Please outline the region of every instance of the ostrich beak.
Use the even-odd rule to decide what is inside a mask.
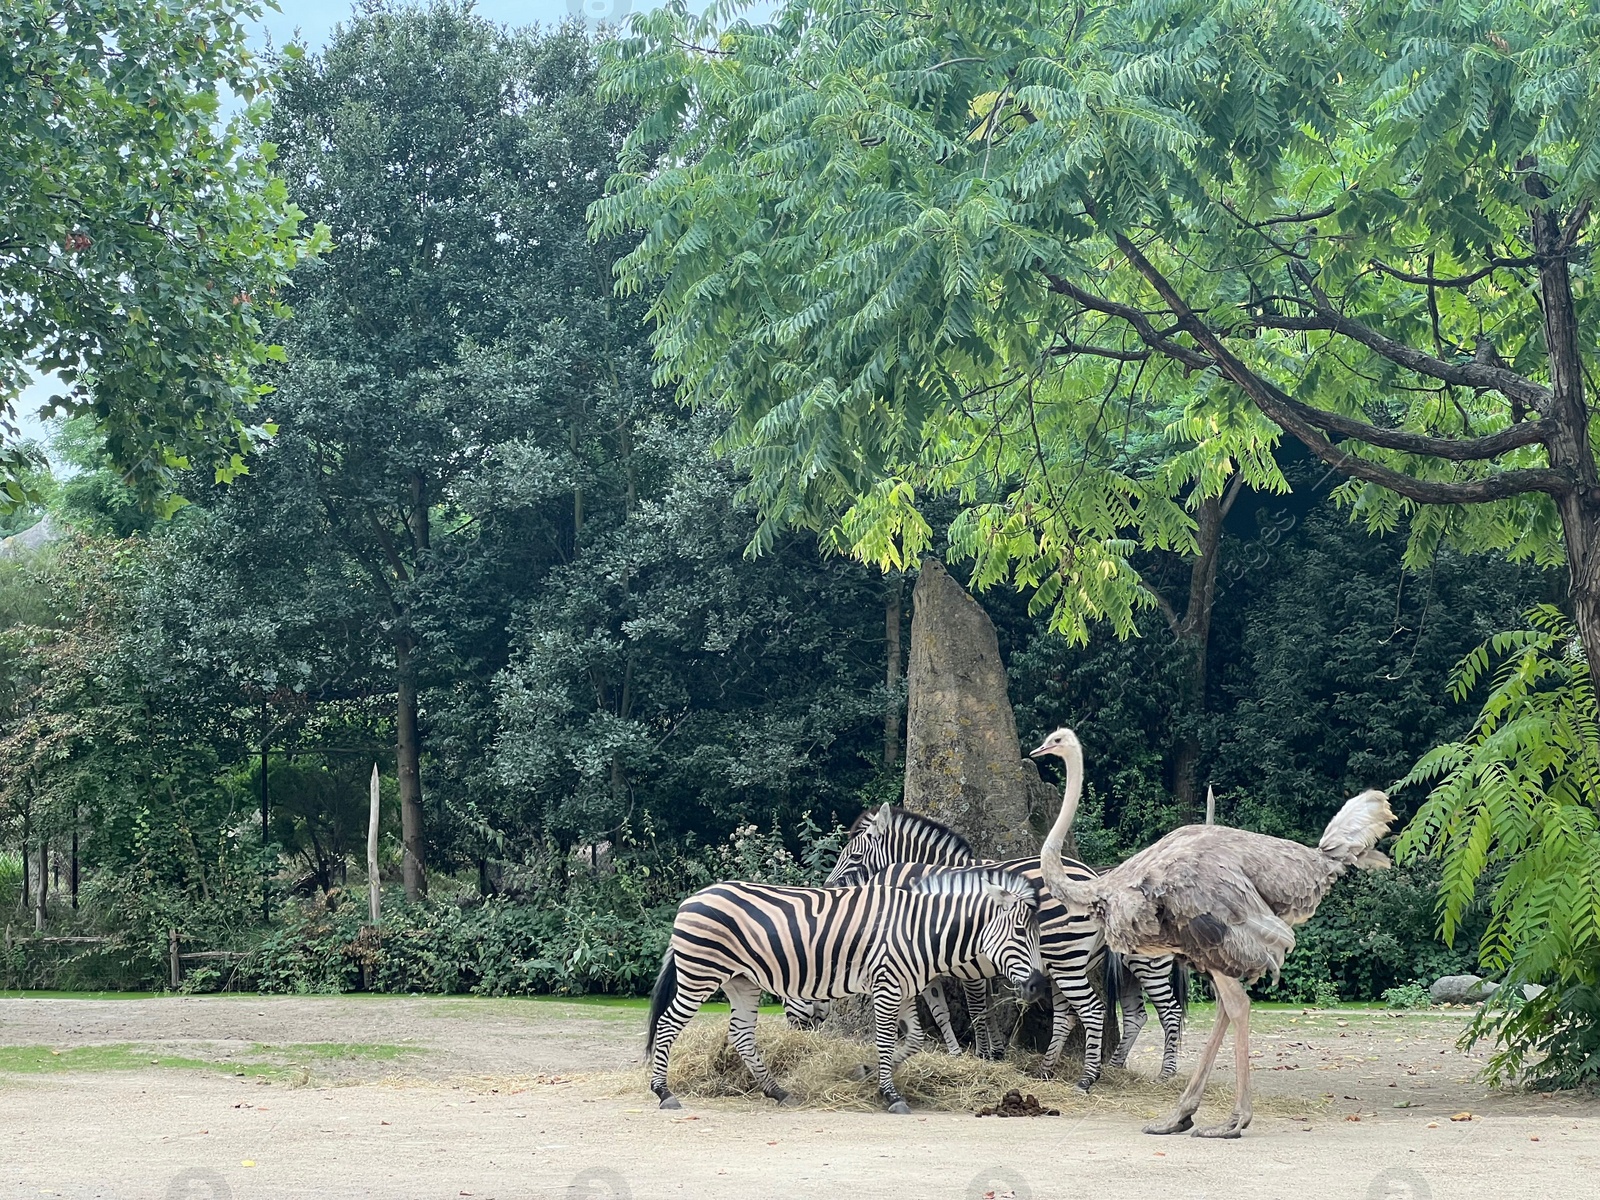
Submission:
[[[1052,748],[1048,742],[1029,752],[1029,757],[1036,758],[1044,756],[1050,753]]]

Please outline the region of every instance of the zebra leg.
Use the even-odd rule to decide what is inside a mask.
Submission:
[[[962,1047],[952,1028],[948,1004],[942,981],[935,979],[922,993],[922,997],[926,1003],[944,1042],[947,1052],[953,1056],[962,1053]],[[912,1018],[916,1022],[916,1015],[913,1011]]]
[[[1090,985],[1086,975],[1078,973],[1055,976],[1055,982],[1077,1019],[1083,1024],[1085,1036],[1085,1049],[1083,1070],[1075,1086],[1084,1091],[1089,1090],[1099,1078],[1102,1067],[1102,1046],[1105,1010],[1103,1002]],[[1051,1061],[1047,1055],[1046,1068],[1053,1071],[1059,1060]],[[1058,1007],[1057,1014],[1059,1023],[1061,1013]],[[1070,1030],[1070,1018],[1066,1026]]]
[[[1158,1079],[1164,1081],[1173,1077],[1177,1070],[1177,1060],[1184,1016],[1183,1004],[1173,985],[1174,960],[1169,956],[1150,957],[1137,956],[1128,958],[1128,963],[1138,978],[1141,986],[1154,1006],[1164,1035],[1162,1061]],[[1143,1005],[1141,1000],[1140,1009],[1142,1026],[1143,1022]],[[1131,1048],[1131,1037],[1127,1041]]]
[[[990,988],[987,980],[980,979],[962,982],[963,996],[972,1027],[975,1053],[981,1058],[988,1060],[1004,1059],[1005,1047],[1001,1045],[992,1025],[990,1007]]]
[[[680,1102],[667,1086],[667,1074],[671,1047],[683,1028],[715,991],[715,985],[687,988],[680,975],[677,991],[658,1021],[651,1050],[651,1090],[658,1097],[660,1109],[681,1109]]]
[[[757,1051],[754,1034],[761,991],[760,986],[746,976],[733,976],[721,986],[730,1003],[729,1040],[738,1052],[765,1095],[783,1105],[789,1098],[789,1094],[777,1084]]]
[[[896,1049],[893,1064],[898,1065],[911,1055],[922,1050],[925,1040],[925,1035],[913,996],[905,1001],[898,1022],[905,1032],[905,1036]]]
[[[1125,970],[1119,982],[1119,1003],[1123,1025],[1121,1038],[1111,1058],[1111,1065],[1118,1068],[1125,1068],[1130,1054],[1139,1034],[1147,1020],[1143,983],[1133,971]]]
[[[891,985],[878,987],[873,993],[874,1039],[877,1051],[879,1092],[891,1113],[908,1114],[911,1110],[895,1087],[893,1079],[893,1069],[897,1061],[895,1055],[899,1025],[907,1004],[901,988]]]
[[[1070,1004],[1062,990],[1057,986],[1052,989],[1052,1001],[1053,1009],[1051,1038],[1039,1070],[1039,1077],[1043,1079],[1053,1079],[1072,1028],[1074,1018]]]

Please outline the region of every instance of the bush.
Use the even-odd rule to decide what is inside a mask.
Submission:
[[[1355,872],[1336,883],[1311,920],[1296,930],[1296,949],[1287,959],[1279,986],[1259,988],[1264,998],[1323,1004],[1347,1000],[1375,1000],[1388,991],[1417,981],[1471,970],[1473,955],[1444,945],[1435,935],[1435,909],[1438,868],[1426,862],[1411,868]]]
[[[1386,989],[1383,993],[1382,999],[1386,1006],[1393,1009],[1413,1009],[1429,1007],[1432,1002],[1429,988],[1418,981]]]

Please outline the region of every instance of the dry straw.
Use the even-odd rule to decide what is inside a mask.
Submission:
[[[1087,1097],[1072,1085],[1080,1064],[1069,1060],[1061,1065],[1059,1080],[1042,1080],[1035,1076],[1042,1056],[1012,1051],[1006,1061],[990,1062],[972,1055],[925,1052],[910,1057],[895,1070],[896,1085],[915,1109],[970,1112],[999,1102],[1009,1089],[1034,1094],[1042,1104],[1068,1114],[1115,1112],[1151,1117],[1172,1107],[1181,1089],[1183,1079],[1162,1083],[1135,1072],[1108,1068]],[[880,1111],[885,1107],[876,1092],[874,1054],[870,1045],[824,1032],[800,1032],[772,1022],[757,1026],[759,1052],[793,1102],[810,1109]],[[744,1098],[768,1106],[744,1063],[726,1039],[726,1018],[701,1017],[690,1023],[673,1045],[669,1077],[670,1089],[683,1098]],[[616,1093],[647,1092],[646,1074],[641,1070],[616,1079]],[[1207,1105],[1228,1108],[1233,1101],[1229,1089],[1215,1087],[1207,1089]],[[1269,1100],[1257,1110],[1286,1106],[1298,1114],[1313,1106],[1297,1100],[1274,1104]],[[869,1077],[856,1079],[865,1065]]]

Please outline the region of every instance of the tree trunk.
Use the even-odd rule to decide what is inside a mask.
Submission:
[[[1196,514],[1198,552],[1191,569],[1189,595],[1185,612],[1173,630],[1180,647],[1190,658],[1185,699],[1186,716],[1193,722],[1198,722],[1206,707],[1209,637],[1220,557],[1220,539],[1227,506],[1222,498],[1214,497],[1203,502]],[[1198,730],[1191,725],[1182,735],[1174,755],[1174,791],[1181,814],[1197,813],[1199,804],[1198,767],[1201,749]]]
[[[71,840],[71,859],[69,881],[72,910],[77,911],[79,906],[80,867],[79,848],[79,832],[76,826],[76,813],[75,822]]]
[[[20,909],[26,914],[32,903],[32,895],[30,885],[31,871],[31,797],[25,791],[22,818],[21,865],[21,890],[18,899]]]
[[[414,643],[408,632],[396,638],[397,692],[397,771],[402,823],[403,849],[403,879],[408,900],[417,901],[427,892],[423,837],[422,795],[420,781],[417,685],[413,657]]]
[[[261,834],[265,860],[265,851],[270,842],[270,801],[268,776],[269,748],[264,740],[260,750],[260,800]],[[263,898],[262,915],[264,923],[270,921],[271,913],[271,867],[265,867],[262,882]]]
[[[886,767],[892,767],[899,761],[901,746],[900,684],[903,674],[902,632],[904,581],[903,576],[898,572],[889,577],[885,600],[886,682],[887,695],[884,716],[884,735],[883,760]]]
[[[37,882],[35,917],[36,930],[43,931],[48,917],[49,860],[48,839],[41,836],[38,847]]]
[[[1600,488],[1590,436],[1577,320],[1566,253],[1561,249],[1565,238],[1561,213],[1547,208],[1534,214],[1534,242],[1540,257],[1541,306],[1551,381],[1551,414],[1557,429],[1547,445],[1551,467],[1571,470],[1580,485],[1558,499],[1569,568],[1569,587],[1574,621],[1584,648],[1592,686],[1600,696],[1600,501]],[[1536,175],[1528,186],[1539,196],[1545,192]]]

